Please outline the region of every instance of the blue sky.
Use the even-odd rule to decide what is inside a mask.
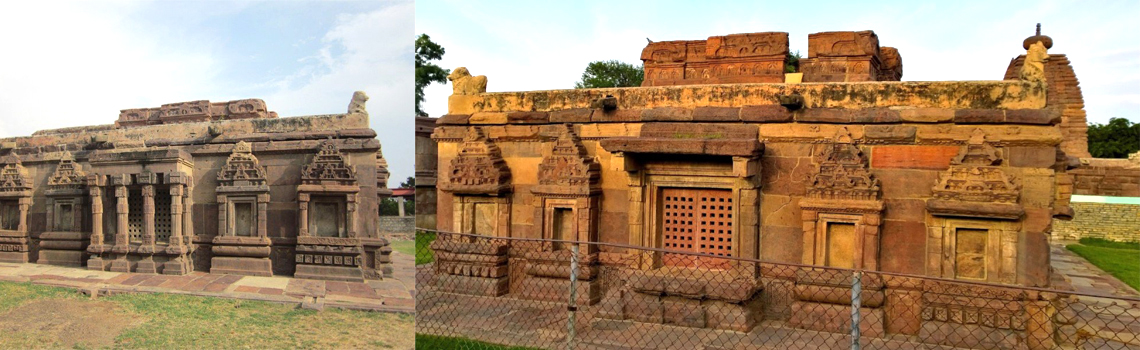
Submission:
[[[414,3],[410,1],[372,1],[271,1],[247,2],[193,1],[8,2],[0,6],[0,78],[0,137],[27,135],[39,129],[114,123],[120,109],[157,106],[167,103],[204,99],[219,101],[246,98],[261,98],[283,117],[345,112],[354,90],[367,91],[371,126],[377,131],[392,173],[392,187],[414,174],[413,79]]]
[[[807,34],[826,31],[875,30],[883,46],[897,47],[904,61],[904,80],[1001,80],[1011,59],[1024,52],[1021,40],[1033,34],[1036,23],[1042,23],[1043,33],[1052,37],[1055,44],[1049,53],[1066,53],[1080,81],[1090,122],[1105,122],[1112,117],[1123,117],[1140,123],[1140,38],[1140,1],[937,1],[933,2],[887,1],[876,2],[848,1],[814,2],[784,1],[504,1],[420,0],[416,1],[416,33],[426,33],[448,51],[438,64],[445,68],[466,67],[475,75],[488,75],[488,91],[516,91],[572,88],[589,61],[615,59],[636,64],[647,40],[700,40],[714,35],[770,31],[789,32],[791,50],[807,55]],[[445,114],[450,86],[437,84],[427,88],[425,111],[436,117]]]

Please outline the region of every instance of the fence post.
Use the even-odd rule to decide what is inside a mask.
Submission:
[[[860,325],[861,291],[862,290],[861,281],[862,271],[853,271],[853,282],[851,292],[851,335],[852,339],[851,350],[860,350]]]
[[[579,267],[579,244],[571,244],[570,274],[569,293],[568,308],[568,324],[567,349],[573,349],[576,333],[575,324],[577,289],[577,278]]]

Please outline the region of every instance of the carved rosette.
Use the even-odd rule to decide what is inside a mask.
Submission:
[[[510,185],[510,172],[497,147],[485,137],[481,128],[475,126],[466,137],[460,149],[458,157],[452,160],[448,179],[440,184],[441,189],[445,191],[462,194],[483,194],[498,195],[509,191]]]
[[[1015,219],[1020,218],[1024,213],[1021,205],[1017,204],[1020,194],[1020,188],[1013,176],[1006,173],[1000,165],[1003,160],[1002,153],[985,141],[985,133],[976,128],[968,143],[952,161],[949,169],[940,174],[940,179],[933,189],[933,198],[926,206],[935,215],[970,216]]]
[[[356,184],[356,178],[355,169],[351,166],[332,140],[328,140],[322,144],[320,150],[311,163],[310,163],[302,170],[302,184],[311,185],[320,185],[325,184],[351,186]]]
[[[550,155],[544,158],[538,169],[538,186],[532,191],[537,194],[569,196],[587,196],[597,191],[597,182],[600,176],[600,167],[592,158],[588,156],[579,138],[574,132],[570,125],[566,125],[565,129],[555,142]]]
[[[252,153],[251,145],[243,141],[236,144],[226,163],[218,173],[217,179],[220,187],[253,187],[260,188],[264,187],[264,191],[268,191],[265,168],[259,165],[258,159]]]

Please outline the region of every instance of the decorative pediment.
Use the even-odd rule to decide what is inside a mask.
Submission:
[[[87,184],[87,174],[82,170],[82,166],[76,163],[73,155],[66,150],[61,157],[60,161],[52,175],[48,179],[47,185],[50,190],[78,190],[84,188]]]
[[[457,193],[478,194],[498,194],[506,192],[509,188],[510,182],[510,173],[497,147],[484,136],[481,128],[473,127],[466,137],[460,148],[458,156],[451,161],[450,171],[447,181],[440,183],[441,190]]]
[[[820,147],[825,147],[820,163],[808,189],[808,196],[815,199],[830,200],[878,200],[881,194],[880,181],[871,174],[868,168],[868,158],[854,145],[850,135],[845,128],[841,128],[834,141]]]
[[[228,158],[225,164],[218,173],[217,179],[220,187],[232,187],[253,186],[262,187],[267,185],[266,181],[266,171],[264,167],[259,165],[259,161],[252,153],[252,146],[243,140],[235,145],[231,154]]]
[[[600,173],[599,165],[592,158],[588,156],[579,138],[574,132],[571,125],[565,125],[565,129],[559,136],[554,144],[550,155],[544,158],[538,169],[538,186],[532,191],[541,194],[568,195],[588,195],[596,191],[596,186]]]
[[[0,164],[2,164],[2,168],[0,168],[0,196],[30,196],[30,192],[32,188],[32,181],[27,171],[23,166],[19,158],[13,154],[0,158]]]
[[[933,189],[935,199],[978,202],[1016,203],[1020,193],[1020,188],[1014,181],[1013,177],[1007,174],[999,166],[1002,162],[1001,152],[985,142],[985,134],[976,128],[968,143],[952,161],[949,169],[941,174],[938,183]]]
[[[312,161],[302,170],[302,184],[317,184],[356,185],[356,180],[355,169],[350,165],[345,157],[339,150],[331,139],[323,143],[319,151]]]
[[[927,210],[932,214],[938,216],[956,216],[1016,220],[1024,216],[1024,210],[1018,202],[1021,187],[1015,183],[1013,176],[1009,175],[999,166],[1002,162],[1002,153],[987,143],[983,131],[975,129],[974,134],[960,152],[951,162],[949,169],[941,173],[939,181],[933,189],[933,198],[927,202]]]

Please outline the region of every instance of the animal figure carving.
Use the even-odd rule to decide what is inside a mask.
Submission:
[[[1046,47],[1041,41],[1037,41],[1029,46],[1024,65],[1019,73],[1020,80],[1037,81],[1045,81],[1044,63],[1048,56]]]
[[[487,77],[482,75],[473,77],[465,67],[458,67],[448,76],[448,80],[452,82],[454,95],[472,95],[486,92]]]
[[[364,91],[355,91],[348,107],[348,113],[351,114],[355,113],[364,114],[368,114],[366,107],[366,103],[369,98]]]

